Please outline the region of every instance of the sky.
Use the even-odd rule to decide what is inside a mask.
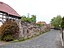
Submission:
[[[28,16],[28,12],[29,14],[29,16],[34,15],[36,15],[37,19],[36,18],[37,22],[40,21],[45,21],[46,23],[50,23],[50,22],[52,18],[58,16],[56,15],[61,15],[63,18],[64,14],[64,0],[0,0],[0,1],[5,3],[12,7],[13,9],[17,11],[17,12],[20,16],[24,15]]]

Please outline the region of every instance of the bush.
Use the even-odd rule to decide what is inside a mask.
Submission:
[[[31,19],[30,17],[22,16],[21,20],[27,22],[34,22],[35,24],[36,20],[36,15],[32,15]]]
[[[7,36],[3,36],[1,40],[6,41],[12,41],[13,39],[12,35],[5,35]]]
[[[0,36],[1,40],[8,41],[10,41],[18,38],[19,36],[19,28],[16,22],[14,21],[9,20],[5,22],[0,28]]]

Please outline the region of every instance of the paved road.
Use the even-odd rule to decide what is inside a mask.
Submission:
[[[61,48],[60,35],[59,31],[60,32],[61,31],[53,30],[49,31],[51,32],[44,33],[44,34],[30,40],[24,41],[25,42],[20,42],[12,43],[4,45],[1,45],[0,48]]]

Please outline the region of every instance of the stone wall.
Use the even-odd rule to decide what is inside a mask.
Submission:
[[[21,25],[21,30],[20,28],[21,31],[19,37],[22,38],[22,37],[25,38],[29,38],[40,34],[47,31],[48,30],[50,30],[46,27],[48,26],[42,26],[40,27],[36,25],[36,23],[24,22],[22,20]]]
[[[45,25],[40,27],[35,24],[37,23],[29,22],[25,22],[20,20],[22,19],[14,19],[16,20],[12,19],[10,20],[9,18],[8,20],[12,21],[15,21],[17,24],[19,28],[19,33],[20,31],[19,38],[17,39],[26,38],[24,39],[29,38],[30,38],[34,36],[38,35],[47,31],[50,30],[49,26]],[[6,20],[6,21],[7,21],[7,20]]]
[[[19,38],[28,38],[38,35],[47,31],[51,29],[49,29],[49,26],[45,25],[40,27],[35,24],[37,23],[29,22],[21,21],[21,19],[14,19],[16,20],[12,20],[10,21],[15,21],[18,25],[19,26],[19,30],[20,34],[19,33]]]

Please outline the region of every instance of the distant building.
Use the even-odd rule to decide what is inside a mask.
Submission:
[[[46,25],[46,22],[42,21],[40,21],[35,24],[39,24]]]

